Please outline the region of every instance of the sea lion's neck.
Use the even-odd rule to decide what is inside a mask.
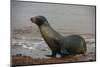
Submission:
[[[45,22],[45,23],[40,26],[39,25],[40,30],[44,30],[48,31],[55,32],[55,31],[48,22]]]
[[[56,36],[63,37],[51,27],[49,23],[45,23],[43,24],[40,26],[39,26],[41,34],[44,36],[46,35],[46,37],[48,33],[50,36]]]

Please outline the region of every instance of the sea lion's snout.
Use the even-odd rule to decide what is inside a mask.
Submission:
[[[34,20],[36,20],[35,17],[31,17],[30,19],[32,22],[33,23],[37,22]]]

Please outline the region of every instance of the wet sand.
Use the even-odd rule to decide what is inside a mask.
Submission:
[[[57,58],[52,58],[44,56],[47,55],[51,54],[51,51],[47,45],[44,41],[40,34],[40,32],[35,30],[33,30],[37,32],[33,32],[29,31],[29,28],[28,31],[29,32],[24,32],[27,31],[27,29],[26,31],[25,29],[23,34],[23,31],[21,31],[17,30],[13,31],[12,36],[11,53],[12,57],[12,61],[13,65],[23,65],[38,64],[44,64],[59,63],[63,63],[67,62],[65,63],[74,62],[78,62],[91,61],[95,61],[96,59],[95,53],[96,55],[95,48],[95,34],[90,33],[82,34],[77,34],[80,35],[84,38],[85,38],[85,40],[87,44],[87,51],[85,56],[80,55],[72,56],[67,56],[64,58],[60,58],[59,54],[58,56],[57,54]],[[64,32],[60,32],[61,34],[65,36],[66,34],[66,36],[71,34],[75,34],[77,33],[67,32],[69,33]]]

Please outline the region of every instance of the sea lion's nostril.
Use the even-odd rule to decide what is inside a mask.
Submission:
[[[32,21],[32,17],[30,20]]]

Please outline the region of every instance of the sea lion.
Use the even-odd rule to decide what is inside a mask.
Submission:
[[[61,35],[52,28],[45,17],[43,16],[34,16],[36,17],[32,17],[30,20],[33,22],[31,23],[35,23],[39,28],[42,36],[47,44],[51,50],[52,51],[52,55],[48,55],[46,56],[52,57],[56,57],[56,54],[60,54],[62,58],[63,57],[67,55],[70,55],[83,54],[87,51],[86,43],[84,39],[79,35],[74,35],[66,36],[66,37]]]

